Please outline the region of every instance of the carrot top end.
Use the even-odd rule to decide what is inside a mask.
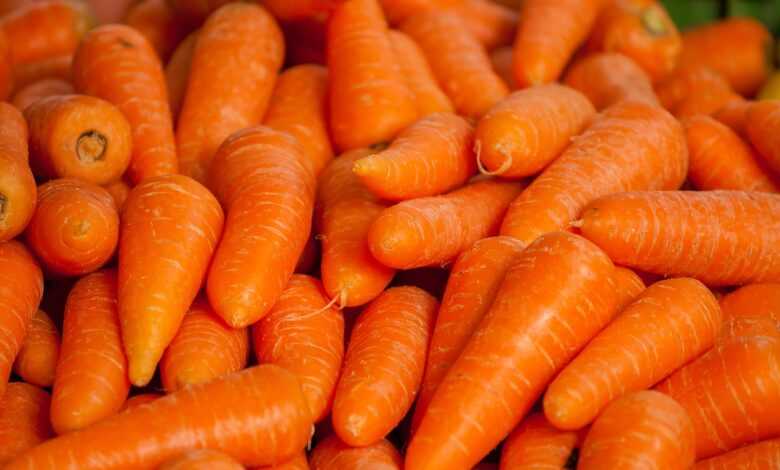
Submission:
[[[653,36],[663,36],[668,34],[669,30],[664,19],[663,13],[657,5],[652,5],[644,10],[641,15],[641,22],[645,30]]]
[[[85,163],[91,164],[101,160],[104,158],[108,144],[106,137],[101,133],[95,130],[89,130],[82,133],[79,137],[76,144],[76,152],[79,160]]]

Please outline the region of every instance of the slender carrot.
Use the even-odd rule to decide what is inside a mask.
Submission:
[[[191,66],[192,58],[197,38],[197,31],[186,36],[176,47],[165,67],[165,74],[167,93],[172,117],[176,122],[180,113],[187,87]]]
[[[185,452],[157,467],[157,470],[244,470],[245,467],[229,455],[223,452],[209,449],[199,449]]]
[[[306,445],[312,426],[304,397],[294,375],[275,365],[261,365],[206,383],[188,387],[147,404],[125,411],[80,431],[69,433],[48,441],[13,460],[5,469],[14,470],[34,468],[42,470],[79,469],[85,470],[130,468],[142,470],[152,469],[185,451],[207,448],[224,452],[244,465],[267,465],[284,461],[294,456]]]
[[[751,143],[757,150],[765,162],[775,173],[780,174],[780,145],[777,140],[777,133],[780,128],[780,101],[761,101],[752,103],[747,110],[745,125],[745,131]]]
[[[14,87],[14,72],[12,63],[10,42],[5,33],[0,30],[0,100],[4,101],[8,99]]]
[[[492,303],[498,289],[509,267],[524,249],[524,245],[515,239],[508,237],[491,237],[477,241],[474,245],[459,256],[453,265],[436,319],[429,347],[424,375],[412,420],[412,435],[417,428],[435,391],[451,366],[456,360]]]
[[[552,161],[568,146],[572,139],[586,128],[595,115],[595,109],[586,96],[575,90],[558,84],[550,84],[537,86],[514,92],[491,108],[478,123],[475,133],[474,146],[481,172],[506,178],[518,178],[528,176],[539,172]]]
[[[170,6],[175,10],[177,14],[183,17],[188,21],[202,22],[214,12],[232,0],[167,0]]]
[[[399,24],[408,18],[427,11],[439,10],[460,4],[463,0],[380,0],[381,5],[388,20],[391,24],[395,25]]]
[[[389,37],[401,70],[407,85],[413,95],[418,118],[424,117],[436,112],[454,112],[454,108],[450,100],[437,83],[432,70],[420,47],[407,34],[394,30],[389,30]]]
[[[303,147],[305,159],[313,168],[314,172],[317,176],[333,157],[333,153],[327,128],[326,106],[328,86],[327,68],[317,65],[300,65],[288,69],[279,76],[264,119],[264,125],[276,130],[288,133],[299,140]]]
[[[448,263],[478,240],[495,234],[508,205],[523,187],[516,183],[491,180],[484,180],[472,183],[449,194],[405,201],[382,211],[372,224],[367,235],[368,244],[373,256],[383,264],[399,269],[404,269]]]
[[[511,45],[513,41],[518,22],[518,15],[515,10],[489,0],[462,0],[453,5],[452,10],[462,18],[465,27],[488,51],[499,47]]]
[[[542,413],[538,413],[529,416],[509,435],[502,446],[499,470],[527,470],[548,468],[553,469],[563,469],[578,443],[578,433],[571,431],[561,431],[550,424]]]
[[[0,265],[2,269],[0,273],[0,310],[3,314],[0,318],[0,397],[5,390],[14,360],[22,347],[31,321],[35,314],[41,299],[43,288],[43,279],[41,271],[33,257],[27,250],[24,245],[16,241],[0,242]]]
[[[501,234],[513,236],[527,243],[547,232],[565,229],[590,202],[603,195],[635,189],[675,189],[681,185],[687,172],[688,161],[686,144],[682,127],[674,118],[660,108],[644,104],[623,102],[613,106],[597,117],[593,124],[566,149],[560,157],[547,167],[509,207],[501,227]]]
[[[128,357],[130,382],[139,387],[149,382],[165,349],[174,337],[186,312],[201,286],[223,227],[223,214],[219,203],[207,189],[188,177],[181,175],[168,175],[149,179],[135,187],[130,193],[123,209],[118,266],[118,305],[124,349]]]
[[[749,470],[771,470],[780,467],[780,439],[767,440],[751,445],[708,459],[697,462],[693,468],[695,470],[732,470],[736,469]]]
[[[166,350],[160,362],[160,372],[163,385],[168,392],[173,392],[185,386],[205,382],[241,370],[246,366],[248,349],[248,333],[245,328],[235,329],[229,327],[214,312],[204,299],[196,299],[183,319],[177,333]]]
[[[491,307],[437,389],[407,450],[405,467],[410,470],[442,468],[467,469],[478,462],[517,425],[539,397],[550,380],[617,312],[617,298],[612,280],[614,268],[608,257],[594,245],[578,236],[563,232],[543,235],[522,252],[509,269]]]
[[[402,457],[391,443],[383,439],[369,446],[357,447],[351,447],[340,440],[337,435],[333,434],[317,444],[312,453],[310,464],[312,470],[367,470],[371,469],[382,470],[400,470],[404,467]]]
[[[685,409],[672,399],[665,395],[654,391],[639,391],[627,395],[611,403],[597,419],[588,433],[581,450],[577,469],[590,470],[613,468],[644,468],[676,470],[689,470],[694,463],[694,429]]]
[[[621,101],[636,101],[654,105],[659,105],[658,99],[653,89],[651,81],[647,75],[636,63],[626,56],[616,53],[597,53],[588,56],[574,64],[567,72],[564,80],[565,84],[577,90],[586,95],[598,110],[602,110]]]
[[[49,419],[49,411],[50,397],[47,392],[32,385],[22,382],[13,382],[8,384],[6,391],[0,397],[0,465],[4,465],[13,458],[52,437],[53,433]]]
[[[310,470],[305,451],[301,451],[293,458],[283,463],[268,466],[256,467],[249,467],[248,470]]]
[[[25,228],[33,215],[37,198],[37,190],[36,183],[28,163],[28,134],[27,125],[23,116],[17,109],[6,103],[0,102],[0,169],[0,243],[13,238],[21,233]]]
[[[109,192],[109,193],[113,199],[116,207],[117,211],[121,214],[122,209],[131,189],[129,185],[122,179],[120,179],[108,184],[103,187]]]
[[[377,0],[344,0],[330,16],[327,29],[327,57],[330,86],[330,119],[333,141],[336,147],[342,151],[368,146],[388,141],[415,119],[417,114],[412,94],[402,74],[401,68],[389,38],[387,25]]]
[[[761,284],[753,284],[742,287],[726,295],[719,301],[725,318],[760,317],[765,317],[780,322],[780,284],[766,283]]]
[[[776,225],[780,214],[780,196],[761,192],[721,191],[696,192],[690,191],[648,191],[617,194],[600,198],[583,211],[581,230],[584,236],[603,248],[616,263],[664,275],[693,277],[709,285],[730,285],[757,282],[780,282],[780,226]]]
[[[209,271],[207,289],[209,300],[215,311],[232,327],[242,327],[256,322],[271,309],[289,281],[309,235],[315,194],[315,178],[309,166],[305,165],[302,149],[296,139],[286,134],[263,127],[254,127],[233,134],[221,147],[215,158],[210,186],[226,209],[227,218],[223,235]]]
[[[746,129],[747,112],[752,104],[752,101],[741,99],[730,100],[721,108],[711,115],[717,120],[730,128],[741,137],[747,138]]]
[[[18,375],[26,382],[41,387],[49,387],[53,384],[60,346],[60,334],[49,316],[43,310],[38,310],[33,316],[30,322],[27,334],[14,363],[13,370]]]
[[[165,395],[154,393],[145,393],[130,397],[125,401],[121,409],[123,411],[137,407],[154,401],[160,398]]]
[[[180,18],[166,0],[142,0],[131,7],[125,16],[124,22],[142,34],[152,46],[163,62],[167,61],[179,42],[193,29],[191,23]]]
[[[504,82],[510,90],[517,89],[514,79],[512,67],[513,55],[513,49],[509,46],[493,49],[490,55],[491,62],[494,70],[497,74]]]
[[[57,78],[66,81],[71,81],[71,76],[72,54],[67,54],[44,59],[29,63],[15,65],[13,71],[13,76],[14,92],[36,81],[47,78]]]
[[[344,344],[344,321],[341,313],[331,306],[319,280],[306,275],[293,275],[289,283],[269,313],[252,328],[252,335],[255,353],[259,363],[271,363],[281,366],[297,375],[315,422],[319,421],[328,415],[342,363]]]
[[[458,113],[473,118],[478,118],[508,94],[507,86],[493,70],[487,53],[476,37],[469,33],[460,15],[450,11],[433,11],[413,16],[402,24],[401,30],[412,38],[420,47],[428,61],[440,86],[449,97]]]
[[[74,94],[74,87],[69,82],[56,78],[45,78],[34,82],[22,88],[14,94],[12,101],[13,105],[17,107],[20,111],[24,111],[28,106],[41,99],[52,96]]]
[[[281,20],[287,21],[303,19],[317,16],[326,15],[339,5],[343,0],[265,0],[263,4],[273,15]]]

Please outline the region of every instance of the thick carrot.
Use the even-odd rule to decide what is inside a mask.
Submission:
[[[5,390],[14,360],[22,347],[31,321],[35,314],[41,299],[43,288],[43,277],[41,271],[33,257],[22,243],[15,241],[0,242],[0,265],[2,269],[0,273],[0,310],[3,314],[0,318],[0,397]]]
[[[17,107],[20,111],[24,111],[29,105],[41,99],[52,96],[74,94],[74,89],[71,83],[57,78],[46,78],[32,83],[22,88],[13,95],[12,104]]]
[[[37,190],[36,183],[28,163],[28,134],[27,125],[23,116],[15,107],[0,101],[0,169],[0,243],[13,238],[21,233],[25,228],[33,215],[37,199]]]
[[[730,100],[722,107],[711,115],[717,120],[730,128],[741,137],[747,138],[746,126],[747,118],[747,112],[752,104],[752,101],[741,99]]]
[[[760,166],[760,158],[753,149],[728,127],[708,116],[699,115],[683,119],[682,122],[685,129],[690,159],[688,178],[699,190],[709,190],[724,189],[752,191],[780,192],[780,188]]]
[[[648,191],[617,194],[600,198],[583,211],[581,230],[584,236],[603,248],[616,263],[668,276],[686,276],[693,277],[709,285],[730,285],[757,282],[780,282],[780,225],[780,196],[761,192],[723,191],[694,192],[690,191]]]
[[[508,269],[525,247],[521,242],[509,237],[490,237],[478,241],[470,248],[462,253],[453,264],[437,316],[428,351],[424,375],[415,407],[412,423],[412,435],[417,428],[437,387],[459,355],[489,308]]]
[[[131,189],[127,182],[122,179],[120,179],[108,184],[103,187],[109,192],[109,193],[113,199],[116,207],[117,211],[121,214],[122,209]]]
[[[653,89],[651,81],[645,72],[633,61],[627,56],[617,53],[598,53],[587,56],[575,64],[567,72],[564,80],[565,84],[583,93],[593,104],[598,110],[602,110],[621,101],[636,101],[654,105],[659,105],[658,99]]]
[[[632,270],[627,268],[616,266],[613,276],[613,281],[616,287],[616,291],[618,298],[618,307],[617,311],[622,313],[626,307],[635,301],[639,295],[643,293],[646,288],[645,284],[641,277]]]
[[[706,85],[695,90],[692,94],[681,101],[672,111],[677,118],[683,118],[702,114],[707,115],[711,115],[733,102],[742,100],[743,99],[730,88],[724,88],[717,85],[710,89]]]
[[[229,455],[223,452],[209,449],[199,449],[185,452],[157,467],[157,470],[244,470],[245,467]]]
[[[293,458],[283,463],[268,466],[256,467],[250,467],[246,470],[310,470],[309,464],[306,455],[306,451],[301,451]]]
[[[513,236],[528,244],[544,233],[566,228],[590,202],[603,195],[637,189],[676,189],[682,184],[687,172],[688,161],[686,144],[682,127],[673,117],[658,107],[644,104],[623,102],[613,106],[597,117],[593,124],[566,149],[560,157],[547,167],[509,207],[501,227],[501,234]]]
[[[129,397],[124,403],[121,409],[123,411],[139,406],[152,402],[160,398],[165,395],[154,393],[145,393]]]
[[[246,328],[234,329],[225,324],[213,311],[204,299],[196,299],[183,319],[177,333],[166,350],[160,362],[160,372],[163,385],[168,392],[173,392],[188,385],[206,382],[243,369],[246,365],[249,342]]]
[[[542,413],[537,413],[529,416],[508,436],[502,446],[500,462],[500,470],[563,469],[578,443],[578,432],[560,430],[551,425]]]
[[[475,242],[488,236],[495,235],[506,208],[522,188],[519,183],[490,180],[480,180],[445,195],[407,200],[382,211],[372,224],[367,235],[369,248],[376,259],[387,266],[402,269],[447,264]]]
[[[388,20],[391,24],[396,25],[411,17],[427,11],[438,10],[458,5],[464,0],[380,0],[381,5]]]
[[[493,70],[487,52],[477,39],[467,30],[463,20],[459,15],[451,11],[432,11],[427,13],[412,16],[402,24],[401,30],[412,38],[420,47],[428,61],[440,86],[449,97],[458,113],[471,118],[478,118],[508,94],[507,86]]]
[[[331,131],[335,146],[342,151],[368,146],[388,141],[415,119],[417,115],[413,96],[406,82],[388,34],[388,28],[377,0],[346,0],[338,6],[329,18],[327,30],[327,58],[330,86],[329,102]]]
[[[60,346],[60,334],[50,317],[43,310],[38,310],[33,316],[30,322],[27,334],[14,363],[13,370],[18,375],[26,382],[41,387],[49,387],[53,384]]]
[[[780,174],[780,145],[777,138],[777,133],[780,128],[780,101],[775,100],[771,101],[761,101],[751,104],[747,110],[745,125],[745,131],[751,143],[757,150],[765,162],[775,173]]]
[[[543,235],[522,252],[509,269],[491,307],[437,389],[407,450],[405,467],[409,470],[430,469],[467,469],[478,462],[516,426],[540,396],[551,379],[617,312],[617,297],[612,279],[614,268],[607,256],[593,244],[578,236],[563,232]]]
[[[418,118],[424,117],[430,114],[440,112],[455,112],[451,101],[438,85],[432,69],[419,46],[407,34],[394,30],[389,30],[389,37],[402,73],[413,96]]]
[[[49,412],[50,396],[47,392],[32,385],[22,382],[13,382],[8,384],[6,391],[0,397],[0,465],[4,465],[13,458],[52,437],[53,433],[49,419]]]
[[[721,74],[703,66],[690,65],[680,67],[670,76],[656,86],[656,93],[662,105],[671,112],[677,114],[678,108],[684,107],[690,109],[696,104],[700,112],[706,114],[713,113],[732,101],[739,101],[739,97]]]
[[[36,81],[47,78],[57,78],[66,81],[71,81],[71,76],[72,54],[67,54],[44,59],[30,63],[14,65],[13,76],[14,92]]]
[[[693,468],[695,470],[733,470],[737,469],[746,470],[771,470],[776,468],[780,468],[780,439],[771,439],[747,446],[738,449],[715,457],[697,462]]]
[[[499,47],[511,45],[514,38],[518,22],[518,13],[512,9],[488,0],[462,0],[453,5],[452,10],[462,18],[465,27],[489,51]]]
[[[312,452],[310,463],[312,470],[367,470],[371,469],[382,470],[400,470],[404,467],[402,457],[391,443],[383,439],[369,446],[357,447],[351,447],[340,440],[337,435],[333,434],[317,444]]]
[[[128,196],[122,215],[118,270],[118,304],[124,349],[128,357],[130,382],[139,387],[149,382],[164,351],[175,335],[184,316],[202,284],[223,227],[223,212],[218,202],[208,190],[192,179],[182,175],[168,175],[148,179],[134,188]]]
[[[649,287],[611,323],[591,341],[548,387],[544,400],[545,415],[552,424],[561,429],[574,430],[582,428],[593,420],[615,399],[625,394],[648,388],[712,347],[721,327],[721,312],[717,301],[709,289],[693,278],[677,278],[661,281]]]
[[[515,81],[520,88],[552,82],[558,79],[566,65],[574,53],[587,37],[596,19],[602,0],[526,0],[520,10],[520,18],[514,44],[514,54],[513,67]]]
[[[672,399],[665,395],[654,391],[639,391],[627,395],[611,403],[596,420],[588,433],[581,450],[577,469],[592,470],[627,468],[642,468],[672,470],[689,470],[694,463],[694,429],[685,409]]]
[[[326,109],[328,86],[328,78],[327,69],[319,65],[299,65],[286,70],[279,76],[264,119],[264,125],[276,130],[288,133],[299,140],[303,147],[306,160],[317,176],[333,157],[333,153],[328,132]]]
[[[206,383],[188,387],[147,404],[125,411],[80,431],[69,433],[49,441],[14,459],[5,470],[29,469],[52,470],[72,469],[91,470],[127,469],[150,470],[185,451],[208,448],[224,452],[244,465],[268,465],[290,459],[305,446],[313,426],[300,387],[294,375],[275,365],[261,365]]]
[[[0,30],[0,100],[4,101],[8,99],[14,88],[14,73],[11,55],[11,47],[10,42],[5,33]]]
[[[169,105],[173,119],[177,121],[180,113],[187,87],[191,66],[192,58],[197,38],[197,31],[186,36],[177,46],[166,65],[164,70],[165,74],[167,93],[169,101]]]
[[[514,92],[491,108],[478,123],[475,133],[474,146],[481,171],[506,178],[520,178],[539,172],[552,161],[568,146],[572,139],[586,128],[595,115],[595,109],[586,96],[575,90],[558,84],[549,84],[537,86]]]
[[[184,18],[188,21],[201,22],[225,4],[230,3],[231,0],[167,0],[169,4],[176,12],[176,14]]]
[[[166,0],[142,0],[130,8],[124,19],[124,23],[138,31],[148,40],[163,62],[166,62],[178,44],[193,28],[190,22],[181,19]]]
[[[281,20],[287,21],[304,19],[319,16],[325,16],[341,3],[344,0],[265,0],[263,4],[273,15]]]
[[[758,284],[753,284],[742,287],[726,295],[720,300],[720,304],[723,311],[724,318],[761,317],[769,318],[780,323],[780,284],[766,283],[760,283]]]
[[[493,50],[490,55],[490,59],[494,70],[501,79],[503,80],[510,90],[517,88],[515,84],[512,70],[513,50],[511,46],[505,46]]]

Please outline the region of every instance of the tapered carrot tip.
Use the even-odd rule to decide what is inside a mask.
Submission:
[[[368,242],[372,255],[383,264],[393,267],[401,267],[414,264],[419,254],[425,252],[425,241],[420,231],[415,228],[419,226],[419,219],[413,213],[398,210],[390,217],[386,217],[381,213],[369,230],[368,237]]]
[[[374,159],[368,158],[362,158],[355,163],[353,167],[353,173],[359,176],[364,176],[369,175],[375,173],[376,169],[376,165],[374,163]]]

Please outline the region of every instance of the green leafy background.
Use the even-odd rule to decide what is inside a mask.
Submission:
[[[680,29],[684,29],[704,23],[710,22],[719,18],[733,16],[751,16],[763,21],[776,36],[780,36],[780,0],[661,0]]]

